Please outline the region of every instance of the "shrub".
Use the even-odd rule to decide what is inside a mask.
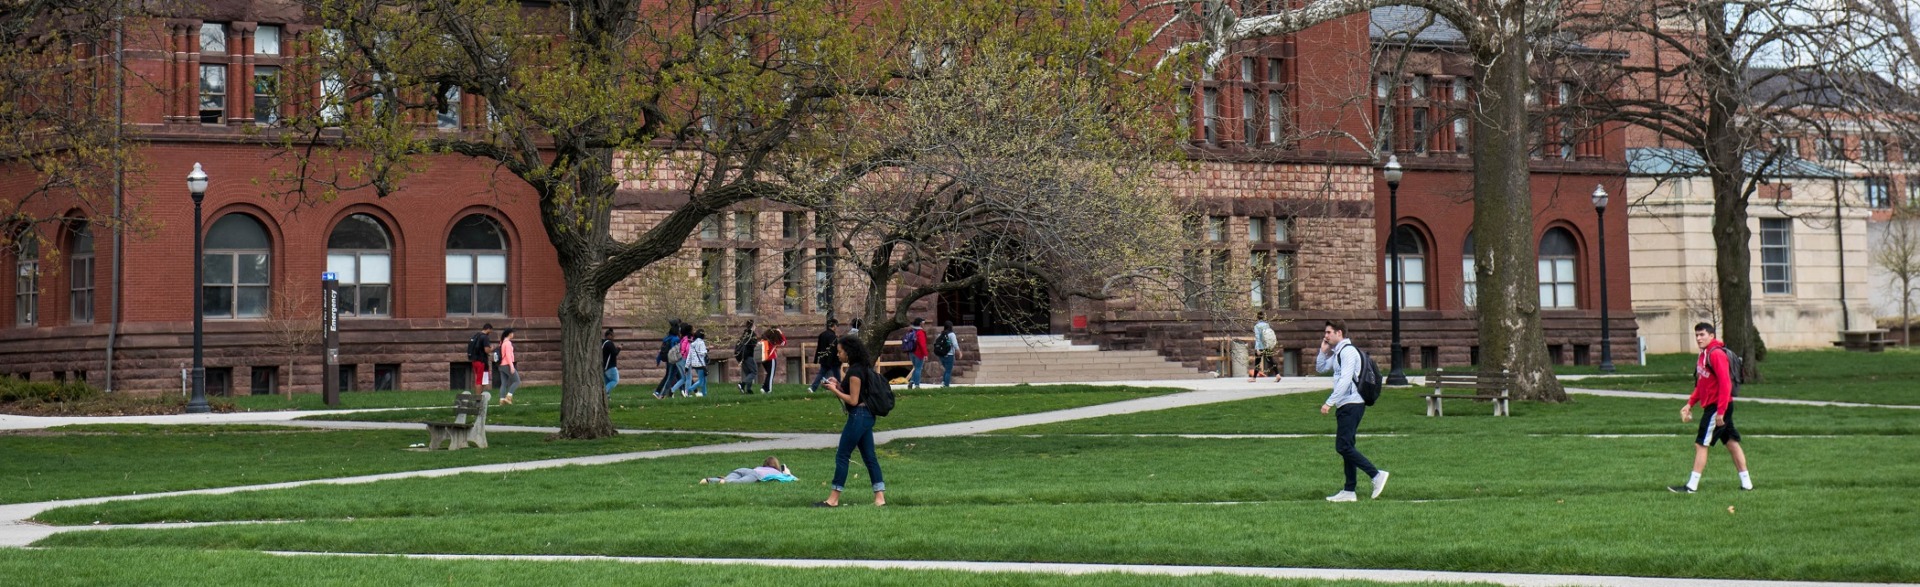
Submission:
[[[25,381],[9,377],[0,377],[0,403],[32,402],[53,403],[61,403],[85,401],[97,398],[102,394],[99,390],[81,382]]]

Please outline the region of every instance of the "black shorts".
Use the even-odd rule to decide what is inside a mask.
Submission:
[[[1729,406],[1725,415],[1725,424],[1719,424],[1715,422],[1716,405],[1708,405],[1703,407],[1700,418],[1699,429],[1695,438],[1695,443],[1702,446],[1711,446],[1715,443],[1724,444],[1728,442],[1740,441],[1741,437],[1735,426],[1733,415],[1733,407]]]

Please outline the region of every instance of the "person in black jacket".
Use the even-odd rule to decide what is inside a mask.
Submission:
[[[824,380],[839,377],[841,364],[834,345],[839,338],[835,330],[838,325],[837,319],[829,318],[826,324],[825,330],[818,335],[816,346],[816,362],[819,366],[819,373],[809,386],[809,393],[816,392]]]
[[[743,325],[743,330],[740,336],[733,345],[734,359],[739,362],[741,370],[741,377],[738,387],[742,394],[750,394],[752,390],[751,386],[758,377],[759,369],[759,361],[757,356],[757,344],[760,336],[754,331],[754,322],[750,319]]]
[[[605,386],[605,396],[610,401],[612,391],[619,381],[619,373],[617,359],[620,349],[618,345],[613,342],[614,328],[609,327],[604,329],[603,339],[601,347],[602,352]]]

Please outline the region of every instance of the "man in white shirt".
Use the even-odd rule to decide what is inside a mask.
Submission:
[[[1387,471],[1377,469],[1354,445],[1358,426],[1364,415],[1366,405],[1354,382],[1363,357],[1347,337],[1344,322],[1340,320],[1328,320],[1325,325],[1323,340],[1316,358],[1316,370],[1321,373],[1334,372],[1333,391],[1320,409],[1322,414],[1334,413],[1337,421],[1336,450],[1344,461],[1345,483],[1343,490],[1325,499],[1339,503],[1356,501],[1356,471],[1364,472],[1370,477],[1372,485],[1372,497],[1377,499],[1383,490],[1389,475]]]

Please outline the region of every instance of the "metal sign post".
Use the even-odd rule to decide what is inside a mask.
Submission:
[[[339,359],[338,327],[339,323],[339,283],[337,274],[333,272],[324,272],[322,279],[322,306],[321,313],[323,338],[321,364],[321,376],[323,383],[323,397],[325,404],[331,407],[338,407],[340,388],[338,363]]]

